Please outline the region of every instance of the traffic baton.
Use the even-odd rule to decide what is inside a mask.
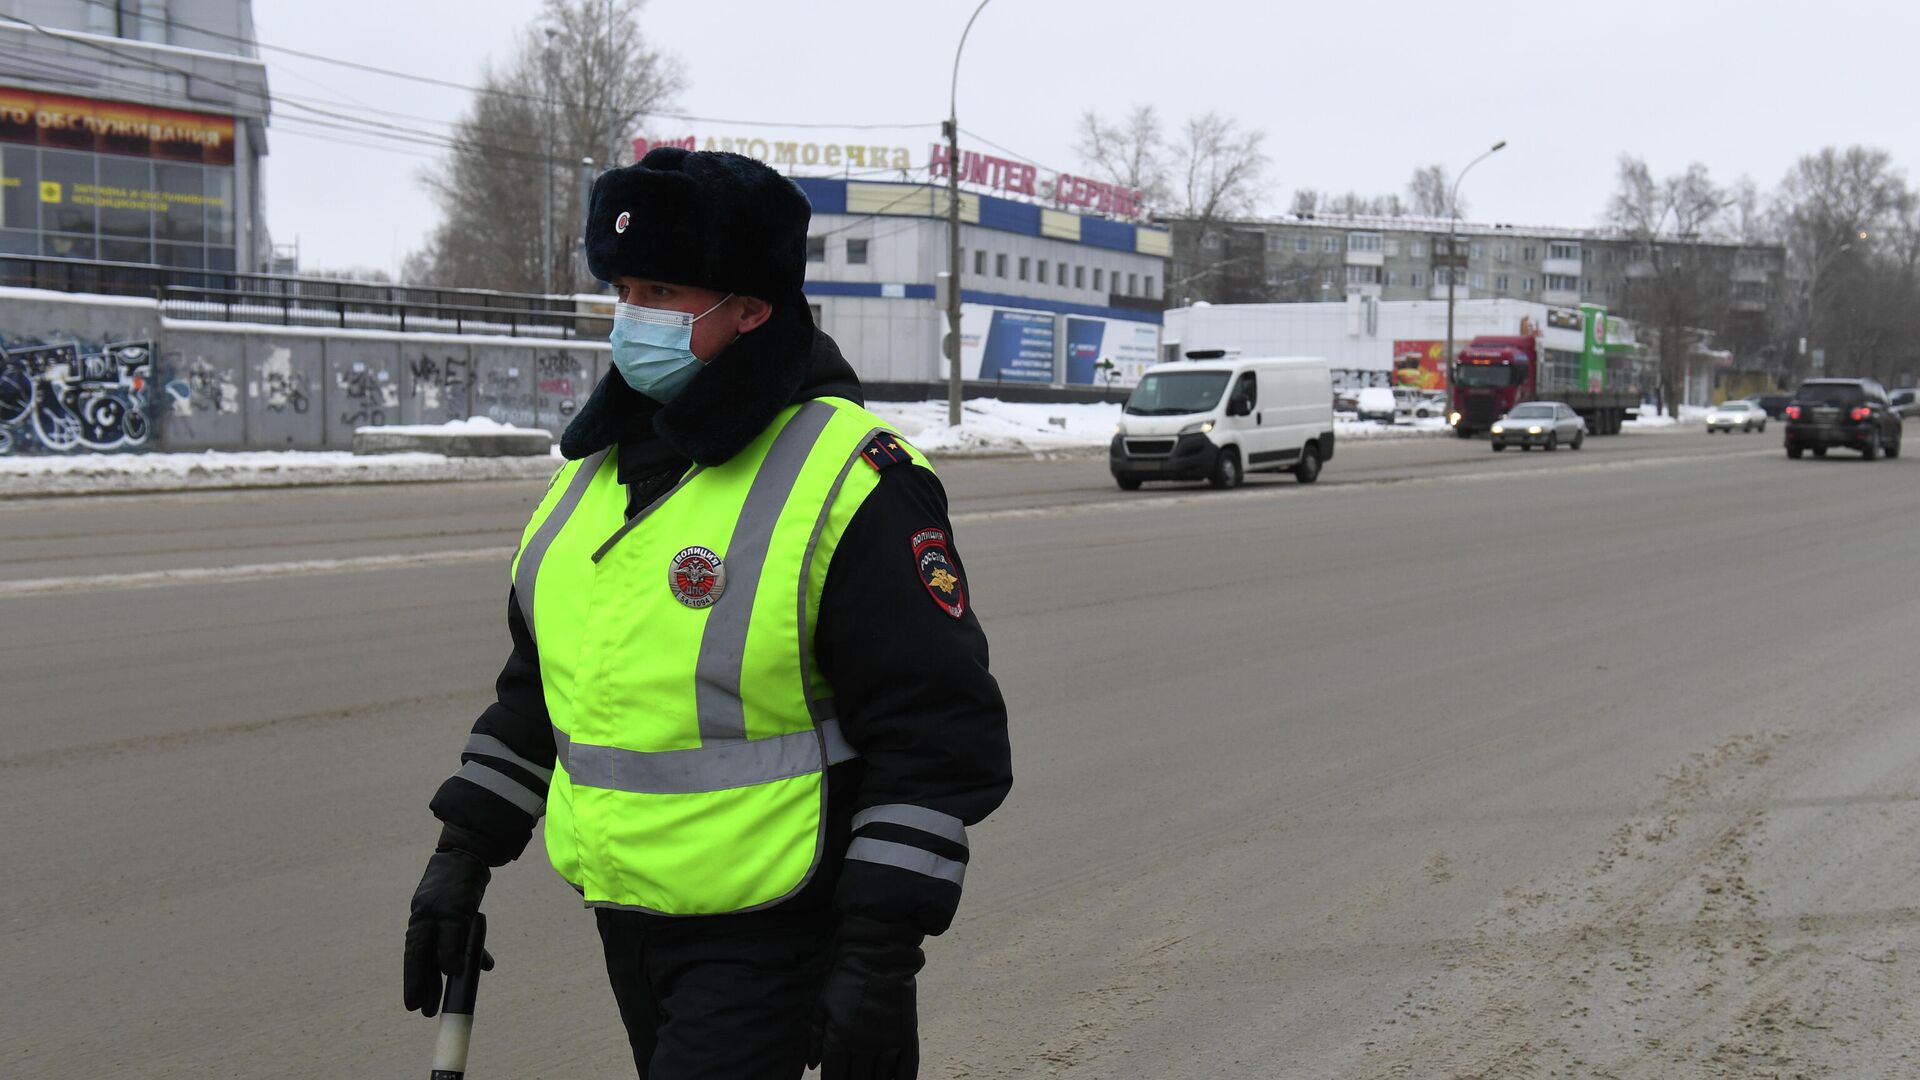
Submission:
[[[439,1023],[430,1080],[464,1080],[475,1004],[484,955],[485,915],[477,913],[473,917],[470,935],[465,952],[462,973],[448,978],[439,1012]]]

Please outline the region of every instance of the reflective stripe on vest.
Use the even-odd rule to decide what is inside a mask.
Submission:
[[[593,904],[679,915],[750,910],[780,902],[809,881],[824,850],[824,769],[854,756],[834,718],[830,687],[814,668],[812,634],[825,573],[842,531],[877,482],[877,473],[851,468],[881,422],[852,403],[818,401],[787,410],[746,450],[722,466],[695,470],[641,515],[628,521],[624,489],[617,482],[617,448],[563,468],[526,530],[514,575],[518,603],[536,639],[558,754],[547,802],[546,844],[555,867]],[[725,587],[710,608],[692,609],[673,599],[668,586],[670,560],[688,545],[714,549],[724,563]]]

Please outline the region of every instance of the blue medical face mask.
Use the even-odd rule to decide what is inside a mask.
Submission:
[[[614,364],[631,388],[663,404],[671,401],[681,393],[699,371],[701,362],[690,349],[693,324],[732,298],[730,294],[699,315],[617,302],[610,339]]]

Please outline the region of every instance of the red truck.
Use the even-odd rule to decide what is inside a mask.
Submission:
[[[1625,419],[1640,403],[1639,391],[1631,386],[1631,360],[1611,362],[1604,341],[1582,353],[1552,353],[1543,365],[1539,340],[1533,336],[1478,336],[1461,351],[1450,396],[1449,421],[1460,438],[1470,438],[1485,432],[1518,403],[1536,400],[1561,401],[1583,416],[1591,435],[1617,435]]]

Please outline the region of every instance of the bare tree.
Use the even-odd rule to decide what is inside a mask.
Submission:
[[[685,85],[677,61],[651,48],[637,21],[645,0],[547,0],[539,20],[521,34],[514,53],[502,67],[483,69],[480,92],[454,131],[455,145],[441,164],[420,173],[443,215],[423,250],[408,257],[405,277],[445,284],[527,292],[540,291],[549,278],[565,291],[580,287],[576,254],[584,213],[585,181],[581,161],[591,156],[599,169],[621,161],[622,145],[641,117],[664,106]],[[554,197],[553,236],[543,242],[544,202],[550,182]],[[550,249],[554,262],[543,267],[543,253]]]
[[[1412,214],[1425,217],[1446,218],[1456,213],[1463,217],[1467,214],[1464,200],[1450,207],[1452,179],[1443,165],[1434,164],[1416,169],[1407,185],[1408,203]]]
[[[1165,207],[1169,198],[1167,147],[1155,108],[1150,105],[1137,106],[1121,124],[1109,125],[1091,109],[1082,115],[1076,148],[1079,158],[1109,182],[1141,191],[1146,204],[1151,207]]]
[[[1320,195],[1316,189],[1303,187],[1295,190],[1293,194],[1290,209],[1290,214],[1310,216],[1317,213],[1320,201]]]
[[[1705,166],[1694,162],[1681,174],[1656,180],[1644,160],[1624,154],[1619,161],[1618,181],[1606,215],[1608,224],[1630,242],[1623,313],[1640,325],[1657,356],[1656,385],[1660,406],[1677,416],[1689,367],[1696,354],[1709,348],[1724,325],[1731,301],[1728,275],[1712,264],[1716,253],[1703,244],[1735,199],[1713,182]]]
[[[1843,150],[1830,147],[1799,159],[1783,180],[1776,201],[1776,219],[1787,243],[1791,272],[1800,302],[1799,334],[1826,355],[1826,373],[1909,377],[1919,365],[1915,308],[1920,305],[1911,260],[1901,251],[1901,241],[1913,212],[1914,194],[1885,151],[1856,145]]]
[[[1268,159],[1263,148],[1265,133],[1259,130],[1244,130],[1234,121],[1210,112],[1187,119],[1171,149],[1171,169],[1177,185],[1173,193],[1179,215],[1205,223],[1250,215],[1257,209],[1263,195],[1262,178]]]

